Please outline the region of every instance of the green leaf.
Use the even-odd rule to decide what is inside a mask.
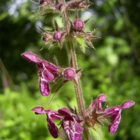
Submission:
[[[2,13],[0,17],[0,21],[4,20],[8,15],[8,14],[4,12],[5,13]]]
[[[49,106],[53,100],[60,89],[66,82],[69,82],[67,81],[62,78],[59,79],[53,84],[52,82],[51,88],[51,92],[52,96],[51,96],[49,101],[48,104]]]
[[[51,86],[51,93],[55,93],[59,91],[59,90],[63,84],[64,80],[65,79],[61,78],[56,81],[54,82],[56,83],[52,83],[50,84]]]
[[[94,49],[95,49],[95,48],[92,43],[87,41],[86,44],[90,47]]]
[[[81,49],[84,54],[85,52],[85,43],[84,38],[80,37],[75,37],[76,41],[80,46]]]
[[[92,127],[88,130],[90,130],[91,135],[93,139],[94,140],[104,140],[104,137],[101,129],[99,125],[95,125],[93,129]]]

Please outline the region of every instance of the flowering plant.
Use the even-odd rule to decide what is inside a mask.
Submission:
[[[64,46],[63,43],[67,44],[69,59],[69,65],[67,68],[63,68],[58,65],[56,58],[55,59],[55,65],[49,62],[41,59],[35,54],[30,52],[26,52],[21,55],[30,62],[37,64],[38,72],[38,79],[40,91],[43,96],[48,96],[51,92],[50,85],[49,87],[49,82],[56,82],[59,78],[63,78],[63,84],[71,80],[74,84],[78,108],[73,109],[68,103],[68,108],[59,108],[58,111],[50,110],[46,110],[42,107],[36,107],[31,110],[38,114],[46,114],[47,118],[47,122],[49,131],[54,138],[58,138],[58,126],[54,123],[54,119],[60,120],[60,127],[62,127],[68,136],[69,140],[82,140],[82,131],[86,140],[92,140],[89,129],[94,129],[95,125],[99,125],[103,126],[105,122],[108,126],[110,134],[114,134],[117,129],[120,122],[122,109],[130,108],[136,103],[132,101],[126,101],[121,105],[116,106],[108,108],[106,103],[103,107],[103,102],[106,102],[106,94],[101,94],[91,103],[87,109],[85,109],[80,82],[80,78],[82,73],[78,67],[77,60],[75,53],[74,42],[78,43],[84,53],[87,46],[94,48],[91,41],[92,38],[100,38],[93,35],[96,30],[86,32],[84,29],[84,25],[89,21],[83,21],[78,18],[78,12],[82,10],[87,10],[91,3],[87,0],[72,0],[67,2],[64,0],[56,0],[55,2],[51,0],[40,0],[39,4],[40,4],[39,8],[35,11],[37,16],[49,16],[49,14],[55,15],[56,14],[60,14],[64,22],[64,28],[60,30],[57,23],[54,19],[55,30],[51,32],[50,31],[46,31],[39,27],[42,31],[41,35],[45,45],[51,42],[51,48],[57,42],[60,48],[60,49]],[[73,22],[69,17],[69,11],[73,10],[75,14],[75,19]]]

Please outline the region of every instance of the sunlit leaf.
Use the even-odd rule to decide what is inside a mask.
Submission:
[[[95,48],[91,42],[86,42],[87,45],[92,48],[95,49]]]
[[[57,94],[57,93],[63,85],[67,82],[69,81],[67,81],[62,78],[61,78],[59,79],[54,83],[52,83],[51,88],[51,93],[52,95],[48,103],[49,106],[53,100]]]
[[[93,139],[94,140],[104,140],[104,137],[101,129],[99,125],[95,125],[93,130],[92,126],[90,129],[90,132]]]
[[[81,49],[84,54],[85,52],[85,43],[84,38],[80,37],[75,37],[76,42],[79,44]]]

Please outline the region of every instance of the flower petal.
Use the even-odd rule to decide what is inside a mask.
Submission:
[[[106,95],[104,94],[100,94],[97,99],[99,102],[104,102],[106,99]]]
[[[58,136],[58,129],[54,123],[54,122],[51,116],[51,113],[48,113],[47,116],[48,127],[49,131],[54,138],[57,138]]]
[[[71,140],[82,140],[82,136],[81,133],[79,133],[75,132],[73,136],[73,139]]]
[[[102,110],[102,104],[100,104],[106,100],[106,95],[104,94],[100,94],[97,98],[92,104],[91,106],[91,110],[93,110],[97,104],[97,109],[100,110]]]
[[[106,113],[110,116],[115,115],[121,110],[121,106],[113,106],[115,107],[111,107],[105,110],[105,114]]]
[[[135,104],[135,102],[131,101],[125,101],[121,106],[123,109],[128,108],[129,108]]]
[[[42,95],[42,96],[46,96],[49,95],[50,91],[50,89],[48,81],[44,80],[46,79],[39,78],[39,85],[40,91]]]
[[[76,114],[75,116],[69,114],[69,111],[68,114],[69,115],[71,116],[67,116],[67,112],[66,108],[63,108],[59,111],[62,111],[60,114],[64,115],[66,117],[63,118],[62,125],[63,128],[69,138],[69,140],[82,140],[82,137],[81,132],[84,130],[77,121],[76,118],[77,118]],[[65,111],[66,109],[66,114],[64,113]]]
[[[121,110],[116,114],[118,115],[113,115],[109,118],[111,118],[111,125],[109,127],[109,132],[112,134],[114,134],[117,129],[120,122],[121,116]]]
[[[74,129],[75,131],[80,133],[84,130],[81,126],[76,120],[74,126],[76,127]]]
[[[70,116],[70,111],[66,108],[62,108],[58,110],[59,115],[64,116]]]
[[[42,72],[42,74],[43,78],[47,80],[48,81],[52,81],[54,78],[53,74],[52,74],[46,69],[45,68]]]
[[[98,110],[102,110],[102,104],[100,104],[106,100],[106,95],[104,94],[100,94],[97,99],[97,102]]]
[[[46,110],[44,108],[40,107],[36,107],[32,109],[30,109],[36,113],[34,114],[46,114]]]
[[[42,60],[41,63],[45,65],[46,69],[48,69],[51,73],[56,74],[57,74],[57,68],[58,70],[57,66],[56,66],[53,64],[44,60]]]
[[[82,140],[82,136],[81,131],[82,133],[83,129],[80,125],[79,123],[78,125],[78,121],[77,123],[75,119],[75,121],[71,121],[65,120],[64,122],[63,120],[62,126],[66,133],[69,138],[69,140]]]
[[[41,61],[36,54],[32,53],[25,53],[21,54],[21,56],[28,60],[30,62],[36,63],[40,63]]]
[[[69,140],[72,140],[71,131],[70,124],[71,122],[67,120],[63,121],[65,120],[62,121],[62,126],[64,130],[69,138]]]

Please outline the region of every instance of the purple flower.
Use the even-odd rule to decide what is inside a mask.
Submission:
[[[58,112],[50,110],[45,110],[44,108],[40,107],[36,107],[32,109],[33,112],[34,110],[35,114],[46,114],[47,116],[48,127],[49,131],[54,138],[57,138],[58,136],[58,129],[53,120],[53,119],[57,119],[60,120],[61,119],[59,115],[58,117]]]
[[[43,96],[45,96],[49,95],[50,92],[49,81],[52,81],[54,79],[54,75],[57,75],[57,66],[56,66],[53,64],[44,60],[39,59],[39,58],[36,54],[32,53],[23,53],[22,56],[30,62],[35,63],[37,64],[38,70],[39,79],[38,79],[40,91]]]
[[[97,98],[89,107],[86,111],[86,123],[89,127],[93,127],[95,124],[99,124],[102,125],[100,121],[101,120],[108,124],[109,126],[109,132],[112,134],[114,134],[117,129],[120,122],[121,117],[121,113],[122,109],[129,108],[135,104],[135,102],[131,101],[126,101],[121,105],[116,106],[109,108],[108,109],[106,105],[103,109],[102,106],[102,102],[105,102],[106,98],[106,95],[104,94],[100,94]],[[110,117],[111,121],[110,123],[107,119],[109,117]]]
[[[48,127],[49,131],[54,138],[57,138],[58,136],[58,129],[56,125],[55,124],[53,119],[56,119],[61,120],[61,125],[64,130],[68,136],[69,138],[69,140],[82,140],[82,136],[81,133],[83,130],[84,129],[80,126],[79,122],[80,122],[79,118],[75,114],[71,114],[67,108],[62,108],[57,111],[59,112],[50,110],[45,110],[44,108],[40,107],[36,107],[31,110],[35,112],[35,114],[46,114],[47,116]]]
[[[100,94],[94,102],[90,104],[89,108],[86,110],[86,116],[85,120],[86,118],[86,123],[88,127],[94,127],[95,124],[103,125],[100,123],[100,120],[105,121],[103,122],[109,123],[109,122],[106,118],[104,111],[104,109],[102,107],[102,102],[105,102],[106,98],[106,95],[104,94]]]
[[[106,112],[109,117],[110,115],[111,123],[109,126],[109,132],[112,134],[114,134],[117,129],[120,122],[121,117],[121,113],[122,109],[124,109],[129,108],[135,104],[135,102],[131,101],[126,101],[121,105],[112,107],[105,110],[105,114]]]
[[[97,111],[102,110],[102,102],[105,102],[106,98],[106,95],[104,94],[100,94],[94,102],[90,104],[89,108],[86,110],[87,115],[88,114],[94,110],[96,108]]]
[[[69,138],[69,140],[82,140],[82,136],[81,133],[84,129],[81,127],[79,123],[80,121],[77,116],[73,114],[72,116],[69,111],[69,110],[65,108],[62,108],[58,110],[59,114],[63,117],[62,124],[62,126],[66,133]]]
[[[106,95],[104,94],[100,94],[97,98],[92,104],[92,110],[95,106],[96,105],[97,106],[97,110],[102,110],[102,104],[100,103],[105,102],[106,98]]]

